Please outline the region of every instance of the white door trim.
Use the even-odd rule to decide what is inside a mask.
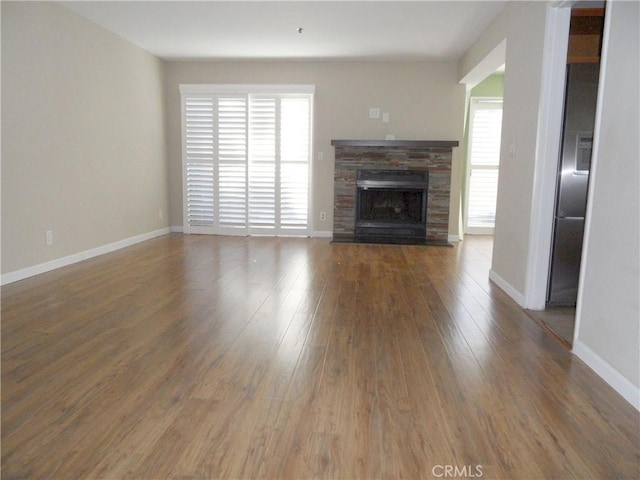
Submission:
[[[524,308],[539,310],[545,309],[546,296],[550,258],[556,184],[564,100],[567,52],[571,11],[571,2],[547,7],[541,91],[538,121],[538,130],[531,210],[531,219],[524,294]]]

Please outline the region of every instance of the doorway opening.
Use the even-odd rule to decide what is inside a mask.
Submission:
[[[502,111],[504,84],[504,64],[490,75],[470,89],[463,149],[466,160],[464,181],[462,189],[463,197],[463,225],[465,234],[477,234],[492,235],[494,231],[496,211],[501,141]]]
[[[592,142],[594,135],[595,110],[598,91],[599,69],[604,23],[604,8],[599,6],[587,8],[575,7],[571,10],[566,68],[565,93],[561,143],[558,159],[552,241],[545,310],[535,315],[542,323],[569,346],[574,342],[575,312],[581,264],[581,256],[587,200]]]

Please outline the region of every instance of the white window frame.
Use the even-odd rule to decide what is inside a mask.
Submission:
[[[181,95],[182,122],[183,214],[183,233],[188,234],[258,235],[263,234],[271,236],[310,236],[312,230],[313,186],[313,117],[315,85],[289,84],[266,85],[258,84],[181,84],[179,88]],[[220,226],[215,215],[213,225],[199,226],[191,225],[189,221],[187,190],[187,136],[185,104],[187,98],[214,98],[228,95],[235,95],[247,97],[247,112],[249,107],[248,100],[250,96],[275,95],[284,98],[291,96],[308,98],[310,111],[309,128],[307,191],[307,211],[306,228],[278,228],[273,231],[251,228],[248,218],[249,209],[247,204],[245,226],[240,228],[232,228]],[[213,181],[218,185],[218,169],[213,167]],[[212,147],[214,152],[218,151],[217,139],[215,134]],[[219,192],[214,191],[214,205],[218,205],[217,197]],[[217,165],[215,155],[212,159],[213,165]],[[217,111],[217,107],[213,106],[214,116]],[[280,206],[276,205],[276,214]],[[248,174],[247,176],[247,192],[248,190]]]

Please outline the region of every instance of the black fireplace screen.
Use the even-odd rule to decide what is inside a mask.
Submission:
[[[428,178],[428,170],[358,170],[356,181],[357,192],[355,236],[360,239],[384,237],[388,239],[400,240],[404,238],[409,239],[425,239],[426,231],[426,213]]]
[[[364,221],[396,222],[403,223],[417,223],[423,221],[423,190],[372,189],[362,189],[359,193],[359,220]]]

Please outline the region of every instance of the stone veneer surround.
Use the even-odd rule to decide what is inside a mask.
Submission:
[[[334,195],[334,210],[333,239],[337,241],[353,241],[355,228],[356,172],[360,169],[396,169],[403,170],[416,169],[429,171],[427,198],[427,210],[426,243],[443,244],[448,243],[448,232],[450,197],[452,149],[460,144],[456,141],[393,141],[371,140],[332,140],[332,144],[335,148]]]

